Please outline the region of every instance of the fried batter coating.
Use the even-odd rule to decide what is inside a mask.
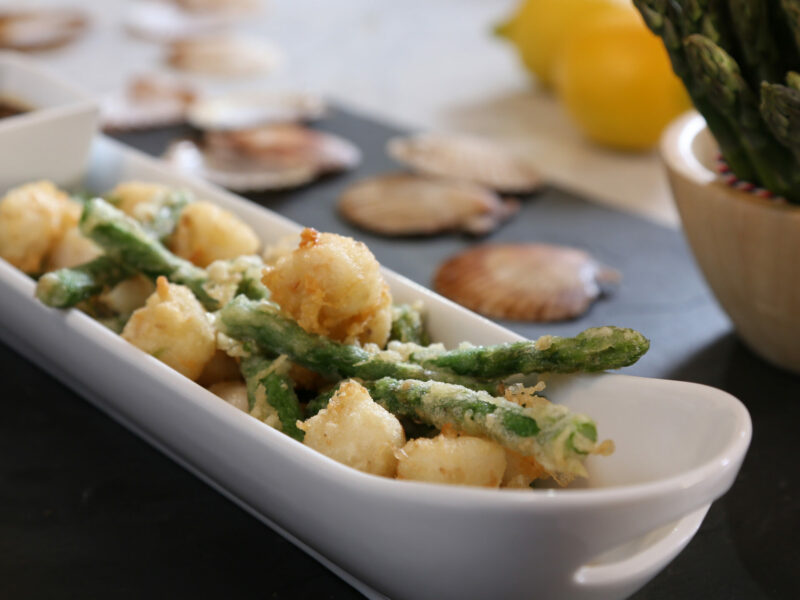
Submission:
[[[274,266],[265,269],[262,282],[270,289],[273,299],[306,331],[326,336],[334,340],[346,343],[374,343],[383,347],[388,339],[391,327],[392,301],[390,291],[380,272],[380,265],[365,245],[350,238],[330,233],[321,233],[307,227],[302,233],[299,247],[289,254],[280,258]]]
[[[297,426],[305,432],[304,443],[325,455],[337,461],[365,472],[394,478],[397,468],[396,452],[405,444],[405,434],[397,418],[372,400],[366,388],[353,380],[342,383],[326,408]]]
[[[65,268],[72,268],[88,262],[101,255],[102,251],[93,241],[81,234],[79,228],[76,226],[68,229],[51,250],[46,261],[45,270],[50,271]]]
[[[203,308],[189,289],[181,285],[171,284],[163,277],[158,277],[156,291],[149,297],[144,307],[135,311],[123,330],[122,337],[192,380],[196,380],[202,372],[205,365],[213,356],[216,350],[215,331]]]
[[[79,204],[70,200],[68,196],[49,181],[42,181],[24,185],[9,191],[0,201],[0,256],[24,272],[32,274],[41,272],[47,255],[53,250],[60,241],[65,232],[76,225],[80,216],[81,209]]]
[[[208,389],[213,393],[240,410],[249,414],[249,407],[247,389],[246,384],[242,381],[223,381],[211,385]]]
[[[144,305],[155,289],[155,287],[150,279],[143,275],[139,274],[121,282],[109,290],[100,295],[100,299],[102,303],[115,312],[122,315],[129,314]]]
[[[439,483],[488,487],[498,487],[502,481],[506,466],[506,457],[505,450],[495,442],[471,436],[456,436],[441,434],[433,438],[419,438],[408,442],[398,454],[399,460],[397,478]]]
[[[161,198],[170,192],[171,188],[161,184],[137,181],[127,181],[119,184],[107,194],[108,198],[122,211],[128,215],[141,221],[146,221],[152,218],[160,205]]]
[[[546,470],[532,457],[523,456],[518,453],[505,449],[507,466],[502,481],[502,487],[515,488],[529,488],[531,483],[535,480],[541,478],[545,478],[549,476]]]
[[[255,254],[259,248],[260,242],[252,228],[233,214],[209,202],[194,202],[184,207],[170,242],[171,251],[201,267],[205,267],[216,260],[237,258],[238,256]]]

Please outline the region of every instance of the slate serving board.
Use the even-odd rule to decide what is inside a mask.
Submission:
[[[729,493],[714,504],[691,544],[660,574],[633,597],[639,600],[677,598],[795,598],[800,587],[800,548],[794,538],[800,530],[800,483],[797,476],[794,441],[800,414],[800,378],[765,365],[737,340],[698,272],[681,234],[551,188],[523,200],[523,209],[513,220],[483,241],[455,234],[433,238],[387,239],[354,228],[335,215],[336,197],[346,185],[364,176],[399,168],[384,153],[385,140],[398,131],[338,109],[318,127],[347,136],[363,150],[364,162],[356,171],[289,192],[251,195],[251,199],[302,224],[357,237],[369,245],[381,263],[428,287],[438,264],[464,247],[485,241],[541,241],[581,247],[624,274],[621,285],[578,320],[554,324],[502,323],[529,338],[546,333],[569,335],[591,326],[613,324],[637,328],[652,340],[651,352],[627,373],[705,383],[733,393],[749,407],[754,423],[753,443],[738,479]],[[102,597],[106,598],[181,597],[359,598],[359,594],[323,567],[7,347],[0,345],[3,409],[0,419],[0,598]],[[161,154],[169,141],[191,131],[173,127],[155,132],[120,135],[121,140],[153,154]]]

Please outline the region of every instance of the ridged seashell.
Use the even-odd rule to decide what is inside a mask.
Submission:
[[[439,133],[425,133],[403,137],[392,138],[387,145],[387,151],[391,157],[416,171],[428,174],[467,180],[484,185],[499,192],[508,193],[532,192],[542,185],[542,179],[538,171],[525,161],[504,148],[485,139],[463,135]]]
[[[275,46],[260,38],[226,35],[209,35],[186,38],[174,41],[170,44],[167,60],[170,65],[177,69],[204,75],[227,76],[250,76],[264,74],[274,69],[280,61],[280,53]]]
[[[586,252],[574,248],[536,243],[487,244],[474,247],[454,256],[441,265],[434,278],[434,290],[469,309],[491,318],[530,321],[553,321],[574,318],[584,313],[601,292],[600,284],[618,282],[621,276],[618,272],[602,265]]]
[[[296,125],[282,124],[235,132],[214,132],[207,134],[202,149],[192,142],[180,142],[172,145],[165,156],[168,161],[182,169],[195,173],[215,183],[236,191],[255,191],[296,187],[312,181],[322,174],[345,170],[356,166],[360,160],[360,151],[351,142],[331,134]]]
[[[488,233],[517,211],[518,203],[514,200],[503,201],[492,191],[468,182],[412,174],[398,173],[377,176],[360,181],[346,189],[339,200],[339,211],[348,220],[365,229],[385,235],[428,235],[450,230],[461,230],[477,235]]]
[[[55,48],[70,43],[85,32],[89,23],[89,18],[83,11],[71,9],[51,8],[40,8],[33,10],[6,10],[0,9],[0,49],[10,49],[24,51],[31,51]]]
[[[321,117],[326,109],[324,101],[319,97],[311,94],[283,92],[239,92],[212,98],[198,100],[190,106],[187,116],[189,122],[196,128],[208,131],[242,129],[273,123],[307,121]]]
[[[176,125],[185,121],[187,108],[194,101],[196,94],[192,88],[183,83],[159,77],[147,76],[140,76],[133,79],[125,90],[106,96],[101,105],[101,120],[103,129],[107,131],[131,131]]]
[[[252,7],[240,6],[238,2],[215,2],[216,8],[210,7],[204,8],[185,2],[166,2],[159,0],[139,0],[131,5],[125,16],[125,27],[132,34],[138,37],[157,42],[168,42],[187,37],[215,33],[234,25],[256,10]]]

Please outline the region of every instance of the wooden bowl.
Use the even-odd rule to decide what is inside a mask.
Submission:
[[[663,136],[660,149],[685,232],[696,259],[716,297],[733,322],[739,335],[758,355],[778,366],[800,374],[800,207],[735,189],[723,182],[713,169],[718,155],[718,148],[701,115],[691,112],[672,123]]]

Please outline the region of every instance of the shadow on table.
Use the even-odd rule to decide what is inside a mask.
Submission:
[[[773,367],[759,358],[731,333],[719,338],[694,354],[668,374],[668,378],[699,382],[725,390],[740,399],[749,410],[753,424],[753,440],[739,475],[729,492],[714,504],[697,536],[663,575],[680,576],[681,565],[704,564],[705,576],[695,589],[706,589],[710,598],[796,598],[800,580],[796,567],[800,562],[800,545],[796,539],[800,529],[800,479],[797,475],[797,432],[800,421],[800,377]],[[641,591],[637,598],[669,598],[669,579],[660,576]],[[731,562],[740,564],[741,569],[731,570]]]

